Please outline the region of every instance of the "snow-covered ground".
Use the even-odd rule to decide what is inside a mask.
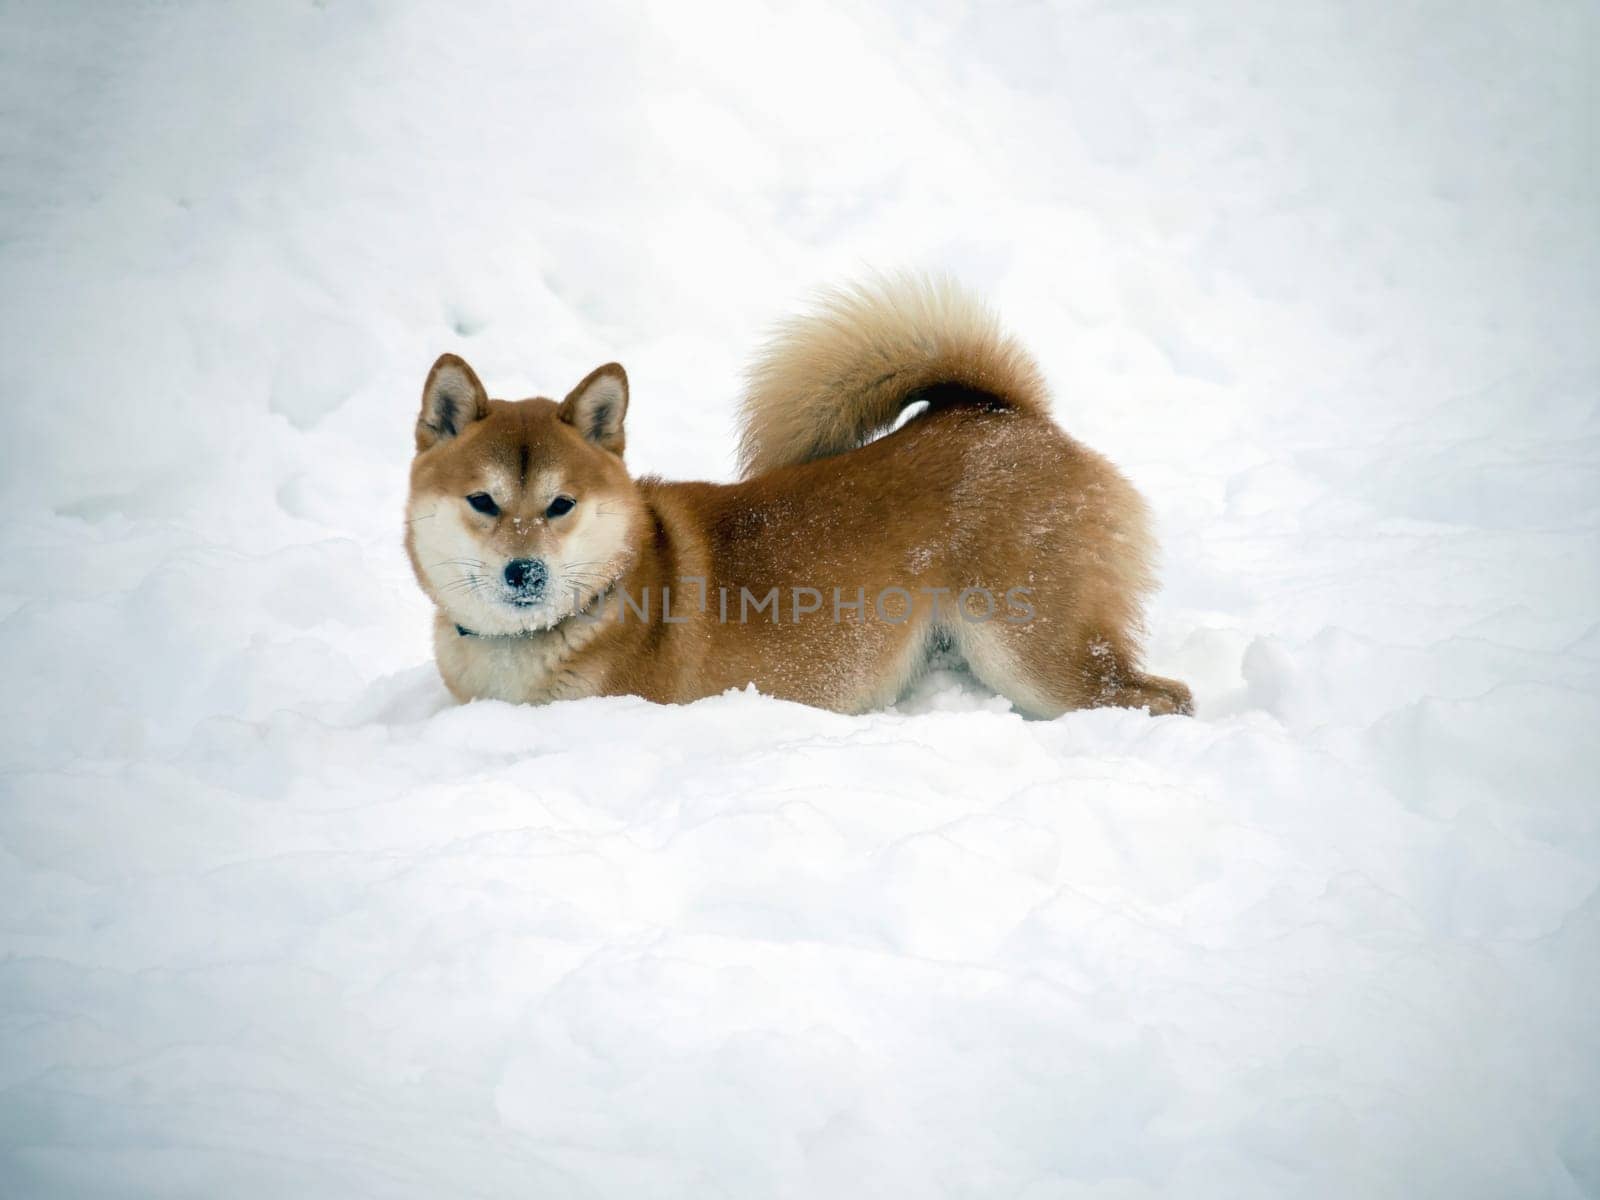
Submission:
[[[12,0],[0,9],[0,346],[5,364],[0,577],[0,1195],[8,1197],[1580,1197],[1600,1190],[1600,279],[1595,6],[1554,3],[908,4],[75,4]],[[954,675],[931,678],[893,712],[851,719],[740,693],[673,710],[623,698],[538,708],[449,704],[429,660],[429,612],[401,554],[401,509],[419,384],[440,350],[467,354],[496,394],[561,393],[597,362],[618,357],[631,372],[630,459],[636,471],[729,478],[739,371],[764,328],[815,285],[900,266],[944,268],[987,293],[1046,366],[1062,423],[1124,465],[1154,503],[1166,552],[1150,665],[1196,686],[1197,720],[1107,710],[1030,723]]]

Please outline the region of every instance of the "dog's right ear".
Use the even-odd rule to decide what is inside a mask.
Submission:
[[[440,356],[430,371],[423,390],[421,411],[416,426],[416,448],[419,453],[458,434],[470,423],[488,416],[488,398],[480,381],[469,365],[457,355],[447,353]]]

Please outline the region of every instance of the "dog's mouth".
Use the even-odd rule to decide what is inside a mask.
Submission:
[[[552,579],[536,589],[512,589],[502,587],[495,599],[518,614],[517,621],[532,622],[530,627],[541,628],[561,621],[574,614],[591,611],[615,584],[615,579],[567,579],[564,587],[560,578]]]

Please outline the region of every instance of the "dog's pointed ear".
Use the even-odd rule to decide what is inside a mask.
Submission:
[[[447,353],[440,356],[429,372],[423,391],[421,410],[416,427],[416,446],[419,453],[460,433],[467,425],[488,415],[488,398],[481,382],[468,364],[458,356]]]
[[[557,410],[560,419],[576,428],[586,439],[619,456],[623,453],[625,443],[624,424],[628,403],[628,384],[625,372],[618,363],[609,363],[594,369],[563,401]]]

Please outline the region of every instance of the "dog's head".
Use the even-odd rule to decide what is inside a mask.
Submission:
[[[541,398],[510,402],[490,400],[475,373],[462,358],[446,353],[434,365],[423,388],[407,515],[407,549],[420,585],[452,621],[479,634],[511,634],[549,627],[587,605],[630,566],[643,507],[621,458],[629,387],[622,367],[608,363],[589,374],[560,404]]]

